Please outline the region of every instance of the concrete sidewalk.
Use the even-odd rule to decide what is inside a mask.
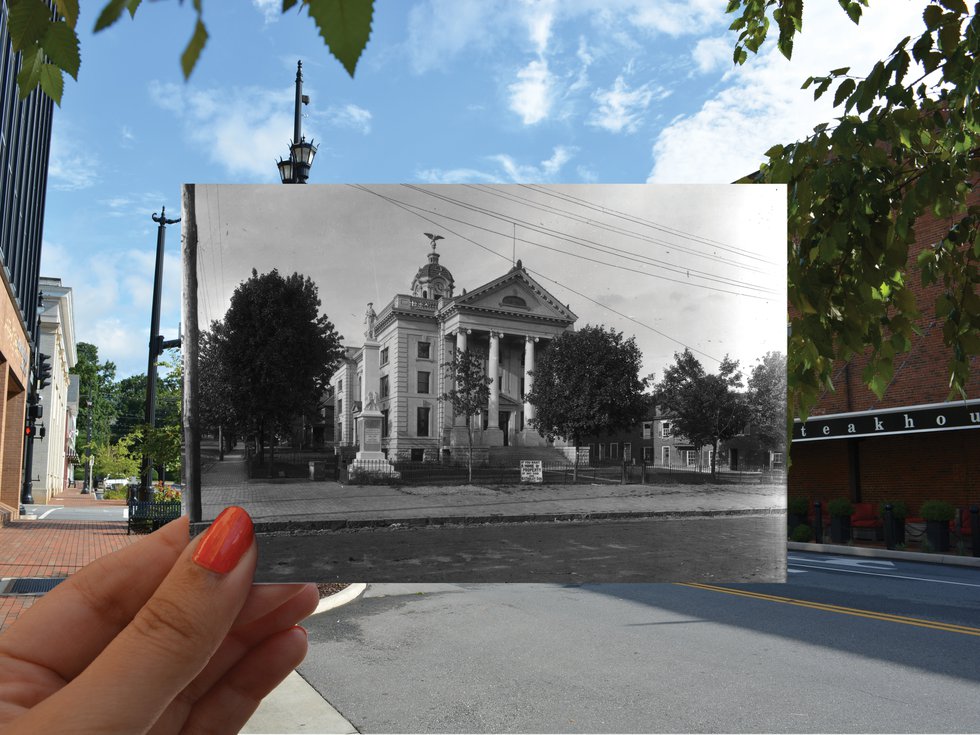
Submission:
[[[202,476],[202,508],[204,521],[212,520],[225,507],[236,504],[246,509],[259,525],[282,523],[306,524],[321,521],[399,521],[419,521],[429,525],[447,522],[485,522],[565,516],[611,517],[690,514],[763,513],[785,510],[785,490],[783,484],[705,484],[633,485],[603,484],[486,486],[481,484],[437,486],[342,485],[336,482],[291,480],[273,481],[246,480],[244,462],[239,454],[229,454],[224,461],[210,464]]]

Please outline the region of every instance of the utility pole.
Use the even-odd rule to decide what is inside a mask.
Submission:
[[[140,489],[140,500],[147,501],[152,498],[152,461],[146,450],[149,430],[155,427],[157,360],[164,350],[173,347],[180,347],[181,341],[179,337],[175,340],[166,341],[159,335],[166,225],[179,223],[181,218],[169,219],[165,217],[165,207],[161,207],[161,215],[153,214],[151,219],[159,224],[158,229],[150,335],[147,374],[147,393],[144,418],[144,448]]]
[[[43,293],[39,292],[37,296],[37,304],[32,327],[31,361],[28,371],[27,402],[24,433],[25,439],[22,488],[20,501],[22,506],[34,503],[32,489],[33,442],[38,430],[36,421],[44,416],[39,392],[49,384],[51,372],[50,357],[40,353],[40,340],[39,335],[40,315],[43,308]]]

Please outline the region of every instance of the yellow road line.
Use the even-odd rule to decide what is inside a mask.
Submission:
[[[682,586],[746,597],[766,601],[794,605],[823,611],[915,626],[980,637],[980,628],[944,623],[905,616],[896,615],[803,600],[699,583],[678,583]]]

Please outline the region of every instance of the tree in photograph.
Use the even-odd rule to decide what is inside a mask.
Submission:
[[[480,413],[487,405],[489,397],[489,387],[493,380],[485,374],[482,357],[476,353],[455,349],[452,360],[442,364],[446,378],[446,384],[454,386],[451,390],[440,395],[439,400],[451,404],[454,417],[465,417],[468,441],[468,468],[469,482],[472,483],[472,450],[473,446],[472,427],[472,418]]]
[[[132,436],[126,436],[113,443],[100,443],[94,447],[93,484],[100,477],[117,478],[126,478],[138,476],[140,467],[140,458],[139,451],[134,449]]]
[[[224,325],[218,321],[213,321],[209,329],[200,331],[199,360],[199,394],[198,407],[201,426],[219,432],[219,459],[223,459],[224,452],[234,446],[238,431],[238,418],[235,413],[235,406],[225,363],[222,353],[225,337]]]
[[[785,453],[786,441],[786,401],[787,389],[786,356],[779,352],[768,352],[752,370],[748,383],[747,400],[754,432],[767,450]]]
[[[252,276],[235,290],[223,322],[220,354],[234,414],[257,441],[260,464],[265,462],[264,448],[267,442],[272,446],[278,432],[286,430],[294,418],[315,413],[330,377],[342,355],[341,339],[327,317],[319,313],[320,302],[317,287],[311,279],[297,273],[284,277],[276,270],[261,275],[253,268]]]
[[[624,339],[622,333],[599,326],[587,326],[580,330],[564,332],[550,344],[536,360],[532,389],[525,398],[535,407],[535,418],[528,423],[542,435],[552,439],[560,437],[573,443],[575,450],[574,476],[577,480],[578,452],[583,437],[630,426],[642,419],[646,406],[643,394],[644,383],[639,377],[642,356],[634,338]]]
[[[951,357],[947,365],[951,398],[962,395],[980,344],[980,204],[978,200],[980,115],[977,103],[977,54],[980,49],[980,3],[969,7],[964,0],[937,0],[924,7],[922,34],[898,40],[892,52],[863,73],[844,66],[804,81],[817,98],[833,89],[837,119],[814,127],[813,134],[798,142],[772,146],[759,172],[746,180],[788,185],[789,297],[792,310],[788,357],[789,423],[794,416],[805,418],[824,390],[833,390],[833,363],[867,352],[869,360],[862,379],[880,398],[893,377],[895,356],[909,350],[920,314],[935,314]],[[778,49],[790,58],[795,34],[803,27],[803,3],[798,0],[729,0],[728,12],[738,14],[731,27],[740,33],[734,61],[742,63],[766,42],[770,12],[778,28]],[[935,217],[943,229],[917,257],[923,285],[939,284],[934,303],[917,303],[907,271],[909,249],[916,238],[915,225],[922,216]],[[837,0],[856,24],[869,0]]]
[[[675,363],[665,369],[663,378],[657,386],[657,399],[661,407],[673,416],[674,430],[691,442],[698,454],[704,446],[712,446],[711,475],[715,476],[718,444],[741,433],[751,417],[748,405],[739,391],[742,381],[737,362],[726,357],[721,363],[717,374],[708,374],[690,351],[686,348],[683,353],[675,353]]]

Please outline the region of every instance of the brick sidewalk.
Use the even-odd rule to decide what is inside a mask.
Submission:
[[[128,535],[125,521],[48,521],[17,520],[0,527],[0,578],[45,577],[65,577],[99,557],[125,547],[141,537]],[[34,603],[38,596],[17,595],[13,596],[0,596],[0,631],[6,629],[20,614]],[[97,501],[93,494],[81,494],[80,488],[68,488],[65,494],[53,497],[50,504],[74,507],[124,505],[125,501]]]

